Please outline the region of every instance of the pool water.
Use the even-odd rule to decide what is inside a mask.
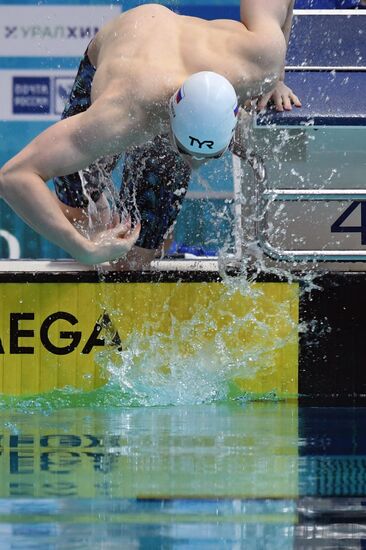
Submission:
[[[0,403],[0,549],[4,549],[163,548],[244,548],[253,549],[320,548],[363,548],[362,536],[366,536],[366,440],[364,436],[366,409],[299,407],[296,401],[251,401],[237,399],[229,402],[182,406],[150,407],[128,407],[86,403],[72,407],[55,406],[46,410],[38,402]]]

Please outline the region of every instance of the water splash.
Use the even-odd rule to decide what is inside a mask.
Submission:
[[[279,366],[287,351],[297,342],[297,322],[290,313],[291,304],[286,300],[279,301],[262,287],[235,277],[228,280],[218,288],[205,287],[202,293],[206,298],[203,302],[197,295],[198,303],[189,303],[184,311],[176,308],[174,301],[168,295],[163,307],[159,306],[160,315],[152,318],[137,330],[132,330],[123,339],[123,347],[121,351],[106,349],[97,354],[97,361],[113,382],[119,385],[120,389],[141,404],[147,406],[178,404],[196,404],[228,399],[240,393],[246,393],[246,379],[250,384],[259,373],[269,377]],[[124,318],[123,304],[120,311],[114,310],[113,317],[122,327]],[[110,312],[113,306],[105,291],[103,305]]]

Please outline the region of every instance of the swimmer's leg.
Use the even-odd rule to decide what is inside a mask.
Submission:
[[[90,233],[90,227],[96,231],[103,230],[112,222],[118,223],[119,219],[115,220],[111,211],[111,203],[118,202],[118,196],[113,196],[114,187],[111,178],[111,174],[120,157],[116,156],[109,156],[98,160],[87,169],[76,173],[54,179],[56,195],[59,206],[66,217],[72,223],[84,234]],[[62,114],[63,119],[71,117],[88,109],[91,104],[91,88],[96,69],[92,65],[86,52],[81,62],[69,97]]]
[[[96,233],[114,225],[119,222],[119,198],[114,186],[111,175],[120,158],[117,154],[109,157],[101,158],[85,170],[72,174],[54,179],[56,196],[59,206],[66,217],[78,230],[84,234]]]
[[[113,218],[108,201],[103,192],[98,200],[97,200],[93,209],[93,214],[90,214],[88,208],[83,208],[71,206],[62,202],[55,194],[55,198],[59,207],[65,216],[82,234],[90,237],[92,233],[97,233],[109,227],[112,227],[118,223],[120,218]]]
[[[125,259],[113,265],[115,269],[126,270],[149,269],[151,261],[160,255],[165,242],[171,234],[188,188],[191,174],[191,170],[181,157],[171,147],[169,138],[165,135],[157,137],[152,141],[143,146],[130,150],[126,156],[120,197],[122,212],[122,216],[130,216],[132,224],[141,221],[141,231],[135,247],[130,251]]]

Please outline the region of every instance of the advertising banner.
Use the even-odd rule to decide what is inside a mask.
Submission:
[[[51,70],[47,71],[31,70],[5,70],[0,72],[0,94],[2,99],[0,103],[0,119],[5,121],[12,120],[24,120],[28,121],[41,120],[50,120],[54,121],[59,119],[72,87],[75,75],[70,71]]]
[[[103,385],[110,379],[123,380],[124,388],[144,387],[151,382],[153,386],[169,392],[171,384],[180,383],[182,374],[194,376],[195,388],[189,391],[190,397],[195,390],[201,399],[203,392],[214,392],[223,381],[222,372],[233,391],[265,394],[273,391],[278,396],[297,395],[298,373],[298,329],[299,283],[254,283],[252,293],[244,296],[219,282],[165,282],[132,282],[62,282],[62,266],[51,283],[45,278],[36,284],[30,274],[30,281],[17,283],[10,277],[9,282],[0,281],[0,393],[12,395],[30,395],[70,387],[90,391]],[[254,310],[257,322],[245,321]],[[80,280],[83,272],[74,272],[75,281]],[[120,365],[117,369],[109,370],[108,365]],[[128,368],[123,367],[124,358],[128,363]],[[202,361],[205,354],[211,359]]]
[[[38,57],[53,56],[57,57],[80,56],[90,41],[104,24],[120,14],[121,10],[120,6],[99,6],[87,5],[83,6],[63,5],[46,6],[0,5],[0,56],[15,57]]]

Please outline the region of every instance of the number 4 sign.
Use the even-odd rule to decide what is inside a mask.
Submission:
[[[350,205],[335,222],[331,225],[331,233],[361,233],[361,244],[366,245],[366,201],[353,201]],[[343,224],[360,205],[361,211],[361,222],[360,226],[343,226]]]

